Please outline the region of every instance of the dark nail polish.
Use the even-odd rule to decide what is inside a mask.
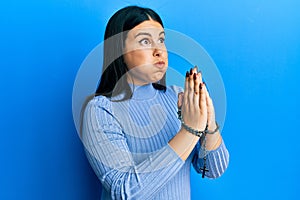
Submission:
[[[189,72],[187,70],[186,74],[186,78],[190,77],[189,76]]]
[[[196,78],[196,73],[195,74],[194,72],[193,77],[195,81],[197,77]]]
[[[203,83],[205,86],[207,91],[209,92],[209,90],[205,81],[203,79]]]
[[[190,74],[191,76],[193,72],[191,71],[194,69],[190,68]]]
[[[199,84],[200,90],[202,89],[202,83]]]

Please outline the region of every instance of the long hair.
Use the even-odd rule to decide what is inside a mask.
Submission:
[[[164,27],[161,19],[158,14],[151,9],[134,6],[128,6],[117,11],[110,19],[107,24],[104,37],[104,53],[102,74],[97,88],[94,96],[102,95],[110,98],[111,97],[123,94],[122,100],[125,100],[131,98],[132,92],[130,87],[124,75],[128,72],[128,68],[124,61],[123,55],[123,51],[125,46],[125,40],[127,37],[127,33],[136,26],[145,21],[151,19],[161,24],[162,27]],[[166,91],[166,80],[165,75],[160,81],[156,83],[152,83],[155,89]]]

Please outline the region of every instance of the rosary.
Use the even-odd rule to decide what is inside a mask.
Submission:
[[[216,122],[216,128],[214,131],[210,132],[209,133],[207,124],[206,127],[204,131],[199,131],[192,128],[185,124],[182,117],[181,113],[181,109],[178,109],[177,115],[178,113],[178,118],[181,122],[183,128],[194,135],[198,136],[202,142],[201,141],[202,145],[203,161],[203,167],[200,168],[200,169],[202,172],[202,178],[206,177],[205,176],[205,173],[210,171],[206,168],[207,153],[206,144],[206,134],[212,134],[216,133],[219,129],[219,126]]]
[[[199,169],[202,171],[202,178],[206,177],[205,176],[205,172],[206,172],[210,171],[206,168],[206,164],[207,156],[206,158],[207,153],[206,144],[206,139],[207,129],[206,127],[205,132],[202,137],[203,137],[202,140],[203,156],[204,154],[203,161],[203,167]]]

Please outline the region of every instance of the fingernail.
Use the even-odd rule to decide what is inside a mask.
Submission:
[[[190,68],[190,75],[194,74],[193,73],[192,70],[194,69]]]
[[[203,83],[205,86],[207,91],[209,92],[209,90],[206,83],[205,82],[204,80]]]
[[[199,84],[200,90],[202,89],[202,83]]]
[[[196,78],[196,73],[195,74],[194,72],[193,77],[195,81],[197,77]]]
[[[189,76],[189,72],[187,70],[186,74],[186,78],[190,77]]]

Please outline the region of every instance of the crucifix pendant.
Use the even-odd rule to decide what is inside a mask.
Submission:
[[[206,165],[205,165],[201,168],[199,169],[202,170],[202,178],[206,177],[205,176],[205,172],[206,172],[210,171],[206,168]]]
[[[203,143],[204,154],[203,161],[204,161],[202,169],[201,167],[200,170],[202,170],[202,178],[206,177],[205,176],[205,172],[206,172],[210,171],[206,168],[206,158],[207,160],[206,153],[206,132],[204,135],[202,145]]]

